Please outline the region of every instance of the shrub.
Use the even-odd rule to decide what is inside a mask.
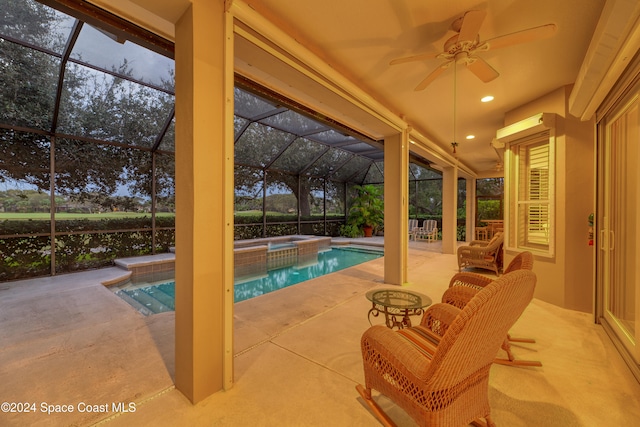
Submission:
[[[143,255],[153,253],[151,217],[146,216],[135,218],[108,218],[97,220],[86,219],[56,221],[55,250],[55,272],[61,273],[113,265],[113,260],[118,258]],[[8,236],[0,239],[0,281],[22,279],[50,274],[51,255],[50,220],[5,221],[0,222],[0,235]],[[166,252],[170,247],[175,245],[175,217],[156,217],[156,252]]]
[[[363,233],[361,227],[357,226],[353,224],[345,224],[341,226],[340,225],[339,232],[340,236],[351,238],[362,237]]]

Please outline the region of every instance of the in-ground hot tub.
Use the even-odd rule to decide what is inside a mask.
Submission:
[[[255,277],[267,274],[268,270],[297,264],[317,257],[317,253],[331,249],[331,238],[321,236],[294,235],[290,236],[284,236],[254,239],[240,240],[234,242],[234,273],[236,278]]]

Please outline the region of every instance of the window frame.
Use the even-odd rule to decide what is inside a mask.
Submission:
[[[555,256],[555,219],[556,171],[555,162],[556,144],[554,130],[551,128],[533,135],[514,140],[507,145],[505,170],[509,178],[505,183],[505,194],[508,199],[505,205],[507,222],[506,227],[507,249],[518,251],[528,250],[539,256],[551,258]],[[547,147],[548,151],[547,159],[548,181],[547,199],[531,198],[531,179],[527,178],[529,171],[530,159],[522,159],[522,155],[528,155],[532,148]],[[542,231],[547,239],[546,243],[537,242],[532,237],[531,232],[532,228],[537,228],[537,232],[540,232],[540,221],[534,223],[529,216],[530,212],[522,212],[527,206],[542,205],[547,207],[546,224]],[[526,219],[522,222],[519,221],[522,215]],[[524,165],[527,170],[522,170]]]

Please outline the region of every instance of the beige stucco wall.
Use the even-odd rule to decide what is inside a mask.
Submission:
[[[556,192],[555,215],[555,256],[551,258],[536,256],[534,271],[538,278],[535,297],[563,307],[588,312],[592,312],[593,300],[593,247],[588,246],[588,229],[587,220],[594,207],[594,121],[582,122],[569,114],[567,104],[572,86],[565,86],[505,114],[505,126],[509,125],[539,113],[556,113],[555,188]],[[505,264],[509,262],[517,252],[508,249],[505,254]]]

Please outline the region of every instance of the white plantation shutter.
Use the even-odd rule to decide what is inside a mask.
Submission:
[[[511,242],[519,248],[552,253],[553,208],[553,153],[548,131],[534,137],[523,141],[516,141],[511,146],[512,163],[514,167],[511,176],[513,181],[511,199],[514,203],[512,207],[515,215],[510,217],[514,223],[511,228],[513,232]]]

